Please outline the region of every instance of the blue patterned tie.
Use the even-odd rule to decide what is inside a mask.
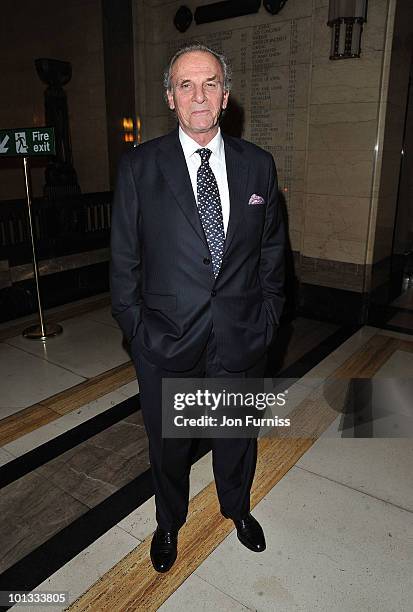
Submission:
[[[217,277],[222,261],[225,238],[221,202],[217,182],[214,174],[209,164],[209,159],[212,152],[206,148],[202,148],[195,151],[200,155],[201,160],[201,164],[197,172],[197,190],[198,208],[203,228],[211,255],[214,276]]]

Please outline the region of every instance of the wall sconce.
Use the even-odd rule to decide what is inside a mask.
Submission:
[[[134,137],[134,128],[133,119],[124,117],[122,120],[123,134],[123,141],[126,142],[134,142],[135,138]]]
[[[329,15],[327,24],[332,28],[332,32],[330,58],[332,60],[360,57],[360,47],[363,24],[366,20],[367,14],[367,0],[329,0]]]

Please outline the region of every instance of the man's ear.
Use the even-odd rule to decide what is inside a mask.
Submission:
[[[222,110],[225,110],[227,108],[229,96],[229,91],[225,91],[223,95],[222,108]]]
[[[170,110],[174,110],[175,108],[173,93],[169,90],[167,90],[167,99]]]

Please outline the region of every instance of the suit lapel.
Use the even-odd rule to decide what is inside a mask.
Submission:
[[[175,131],[164,137],[161,141],[158,152],[158,162],[162,172],[181,209],[199,237],[207,246],[206,240],[198,212],[191,182],[185,158],[179,141],[178,128]]]
[[[178,129],[161,139],[158,151],[158,162],[161,170],[178,204],[195,231],[204,244],[208,247],[198,211],[186,162],[179,140]],[[242,146],[234,139],[223,134],[230,203],[230,216],[224,248],[224,256],[228,250],[235,235],[238,226],[243,217],[243,206],[245,202],[248,177],[249,165],[244,156]]]
[[[242,154],[243,150],[240,144],[235,140],[223,134],[225,150],[226,165],[230,202],[230,215],[227,233],[224,248],[224,257],[227,252],[236,233],[237,228],[244,215],[243,211],[245,202],[248,177],[249,165],[245,158]]]

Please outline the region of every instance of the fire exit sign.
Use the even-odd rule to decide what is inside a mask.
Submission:
[[[28,128],[20,128],[5,130],[0,130],[0,156],[21,156],[23,157],[45,155],[55,155],[55,145],[54,128],[50,127],[32,127]]]

